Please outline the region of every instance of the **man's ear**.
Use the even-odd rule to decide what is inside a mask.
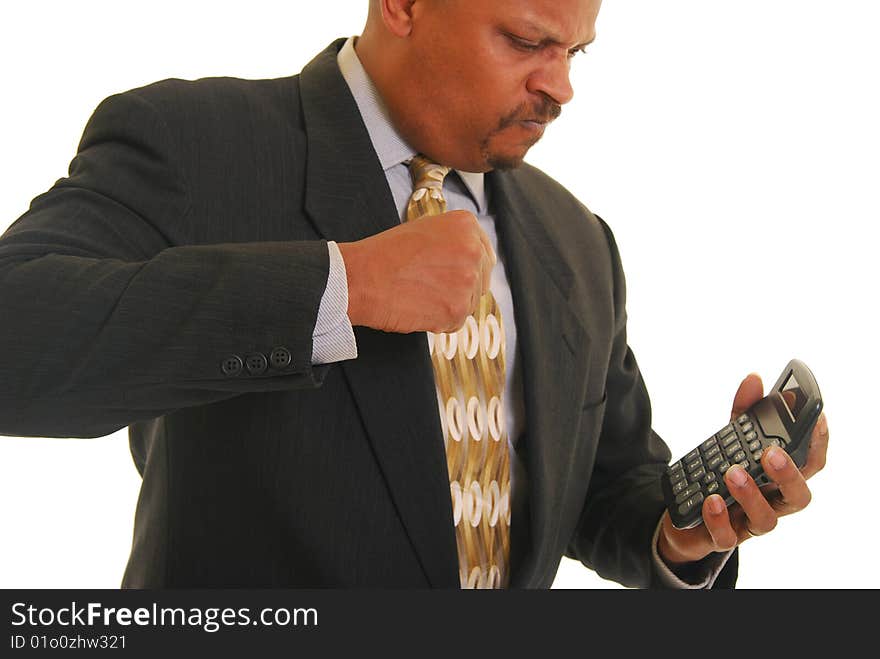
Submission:
[[[380,9],[382,21],[387,29],[396,36],[401,37],[405,37],[409,35],[412,30],[412,8],[417,0],[377,0]]]

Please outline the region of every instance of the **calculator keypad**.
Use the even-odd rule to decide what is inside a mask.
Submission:
[[[682,458],[667,468],[667,475],[671,488],[672,500],[667,502],[674,524],[680,528],[691,526],[701,518],[701,507],[705,497],[716,493],[724,497],[728,505],[734,501],[722,477],[732,464],[739,464],[760,483],[764,480],[760,460],[766,447],[781,445],[777,439],[765,437],[757,432],[757,423],[747,414],[742,414],[733,422],[727,425]]]

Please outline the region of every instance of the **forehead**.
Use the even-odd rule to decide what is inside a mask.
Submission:
[[[456,0],[456,4],[466,11],[477,13],[482,20],[509,23],[515,23],[517,27],[528,29],[535,35],[562,43],[578,44],[590,41],[595,37],[595,23],[602,0]]]

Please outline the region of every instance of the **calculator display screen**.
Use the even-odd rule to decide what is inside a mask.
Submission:
[[[793,420],[796,421],[806,402],[806,395],[792,372],[786,380],[780,389],[781,396]]]

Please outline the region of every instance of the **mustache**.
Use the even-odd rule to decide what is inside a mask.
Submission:
[[[499,124],[499,130],[518,122],[530,120],[544,123],[548,123],[554,120],[560,116],[562,110],[561,105],[545,98],[542,102],[535,106],[529,107],[527,103],[523,103],[511,112],[503,117]]]

